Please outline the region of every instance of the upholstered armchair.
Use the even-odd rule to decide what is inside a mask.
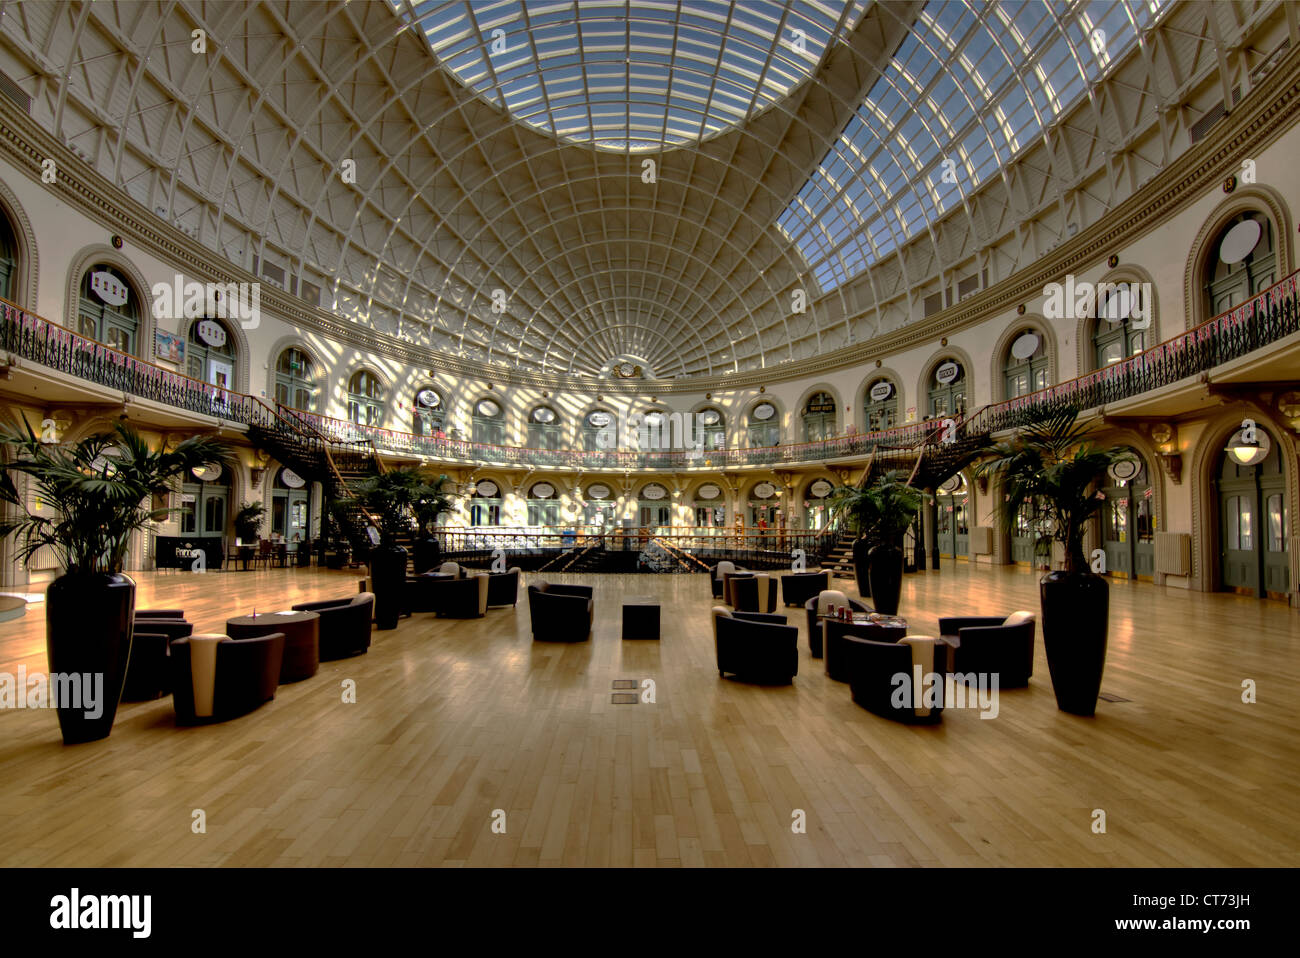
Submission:
[[[484,616],[488,607],[489,577],[488,573],[476,572],[462,578],[431,581],[427,587],[428,593],[432,598],[432,610],[435,614],[452,618],[474,618]]]
[[[723,560],[710,568],[711,590],[714,598],[725,598],[724,585],[724,576],[743,571],[733,563],[727,560]]]
[[[790,684],[798,671],[797,627],[787,625],[785,616],[772,614],[735,612],[716,605],[712,611],[717,665],[720,677],[730,673],[742,679],[760,684]]]
[[[745,612],[770,614],[775,612],[777,595],[777,585],[766,572],[745,576],[734,576],[730,579],[732,599],[731,604],[736,611]]]
[[[898,625],[882,625],[871,623],[853,623],[828,619],[823,621],[824,631],[824,663],[827,676],[833,680],[841,682],[850,682],[852,671],[851,657],[857,647],[850,639],[864,639],[887,643],[901,641],[907,634],[906,626]]]
[[[279,679],[284,648],[284,633],[273,633],[268,635],[236,641],[222,634],[198,634],[171,642],[170,652],[172,697],[178,725],[206,724],[234,718],[252,711],[274,698]]]
[[[780,578],[783,605],[796,606],[804,605],[808,599],[816,596],[822,591],[830,589],[830,575],[828,571],[783,574]]]
[[[1036,621],[1035,613],[1025,611],[1017,611],[1006,617],[948,617],[939,619],[939,633],[954,649],[952,656],[952,672],[964,674],[998,674],[1000,688],[1027,686],[1033,671]]]
[[[464,578],[469,573],[466,569],[455,562],[448,561],[442,563],[436,571],[443,574],[451,574],[459,578]]]
[[[832,608],[848,607],[855,612],[868,613],[873,611],[870,607],[858,600],[850,599],[843,591],[833,590],[822,590],[815,596],[808,599],[804,604],[806,610],[809,644],[812,657],[820,659],[823,655],[823,637],[824,633],[823,622],[818,616],[826,613]]]
[[[593,589],[586,586],[553,584],[543,582],[527,586],[530,618],[534,641],[586,641],[590,636],[593,619]]]
[[[169,637],[165,634],[139,630],[138,624],[133,630],[129,658],[121,697],[122,701],[145,701],[155,699],[170,689]]]
[[[166,635],[170,641],[189,636],[193,633],[193,624],[178,616],[156,617],[148,617],[137,612],[133,621],[133,632],[139,632]]]
[[[324,661],[344,658],[366,653],[371,643],[371,630],[374,611],[374,595],[368,591],[357,595],[338,599],[296,604],[292,606],[292,610],[316,612],[319,616],[319,660]]]
[[[883,717],[911,724],[931,724],[941,722],[944,700],[943,648],[932,636],[905,636],[897,642],[881,642],[849,636],[844,640],[853,648],[848,657],[851,667],[850,686],[853,701],[864,709]],[[922,678],[921,689],[913,688],[918,665]]]
[[[487,605],[491,607],[498,606],[516,606],[519,590],[519,582],[522,570],[516,566],[503,573],[489,573],[489,579]]]

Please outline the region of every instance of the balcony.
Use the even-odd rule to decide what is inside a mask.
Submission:
[[[918,448],[938,442],[936,422],[915,423],[876,432],[841,436],[822,441],[762,448],[730,448],[698,451],[554,450],[487,444],[395,431],[297,411],[292,414],[332,441],[344,444],[368,444],[390,456],[479,465],[484,464],[589,471],[710,471],[859,459],[914,458]],[[977,436],[1009,430],[1039,418],[1046,410],[1069,404],[1086,410],[1127,400],[1179,383],[1268,346],[1300,330],[1300,309],[1297,302],[1297,271],[1246,303],[1124,361],[1025,396],[979,408],[958,425],[960,436]],[[101,386],[183,410],[246,426],[273,427],[281,417],[261,399],[192,379],[111,348],[0,299],[0,347],[9,354]]]

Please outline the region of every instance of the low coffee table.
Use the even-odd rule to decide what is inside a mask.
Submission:
[[[226,624],[226,634],[235,640],[254,638],[279,632],[285,635],[284,653],[279,681],[281,685],[313,677],[319,669],[319,613],[305,611],[300,612],[274,612],[230,618]]]
[[[907,622],[898,616],[886,616],[874,613],[857,613],[853,621],[841,620],[831,617],[822,617],[825,624],[823,656],[826,674],[835,681],[848,682],[851,677],[851,668],[846,652],[848,645],[843,639],[850,637],[886,642],[895,642],[907,635]]]
[[[623,640],[634,639],[660,639],[660,602],[651,596],[633,596],[624,598],[622,606],[622,636]]]

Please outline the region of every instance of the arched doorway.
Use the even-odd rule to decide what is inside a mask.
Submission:
[[[1104,551],[1107,573],[1116,576],[1154,578],[1154,547],[1155,521],[1153,490],[1144,459],[1134,450],[1125,448],[1108,470],[1107,484],[1099,491],[1106,503],[1101,512],[1101,545]]]
[[[588,486],[583,504],[582,521],[583,525],[603,530],[612,525],[616,518],[612,490],[608,483],[596,482]]]
[[[1031,326],[1023,328],[1012,338],[1002,359],[1003,390],[1005,399],[1015,399],[1050,387],[1050,361],[1045,338],[1041,331]]]
[[[277,360],[275,378],[275,394],[276,402],[285,407],[306,412],[314,412],[315,398],[318,388],[316,383],[312,358],[303,351],[295,347],[289,347],[282,351]]]
[[[825,477],[816,479],[808,486],[804,496],[804,525],[806,530],[810,532],[822,531],[828,524],[830,519],[827,500],[834,489],[834,482]]]
[[[717,483],[706,483],[696,490],[694,502],[694,524],[697,529],[709,530],[726,526],[726,507],[722,489]]]
[[[277,472],[272,493],[271,533],[282,537],[289,542],[307,541],[310,537],[311,486],[305,479],[287,467],[283,467]]]
[[[969,489],[964,474],[958,473],[943,483],[937,492],[937,545],[941,556],[956,558],[969,556],[969,525],[970,503]]]
[[[559,525],[560,502],[557,489],[552,483],[543,481],[534,484],[529,490],[527,500],[527,525],[534,526],[554,527]]]
[[[379,427],[383,425],[385,410],[385,391],[382,381],[371,371],[363,368],[355,372],[350,378],[348,384],[348,414],[350,421],[358,425]]]
[[[236,354],[234,343],[229,329],[223,321],[212,319],[197,319],[190,324],[186,349],[187,374],[191,379],[208,383],[223,391],[234,389]]]
[[[896,385],[890,378],[882,376],[871,380],[864,391],[863,414],[864,431],[869,432],[877,432],[892,428],[898,424],[898,391]]]
[[[1281,445],[1263,428],[1255,426],[1255,434],[1243,436],[1244,429],[1235,433],[1220,456],[1215,487],[1217,499],[1219,580],[1224,590],[1242,594],[1286,600],[1290,586],[1287,556],[1289,511],[1286,494]]]
[[[500,446],[505,443],[505,424],[503,407],[494,399],[487,396],[476,402],[473,409],[471,424],[472,441],[477,444]]]
[[[776,526],[780,504],[777,487],[773,482],[761,481],[751,489],[749,504],[749,514],[750,526],[756,531],[769,531]]]
[[[638,526],[644,529],[667,528],[671,523],[671,502],[668,489],[660,483],[650,483],[643,487],[638,497]]]
[[[780,436],[780,418],[776,406],[771,402],[764,400],[754,404],[748,415],[747,432],[748,445],[752,448],[772,447],[779,444]]]
[[[18,244],[15,231],[3,211],[0,211],[0,297],[16,302],[15,296],[18,284],[17,270],[18,252]]]
[[[415,436],[440,436],[444,433],[445,406],[442,396],[437,390],[428,387],[417,390],[414,397],[412,426]]]
[[[932,369],[928,394],[928,410],[930,418],[961,417],[967,410],[968,392],[967,373],[963,365],[953,357],[940,362]]]
[[[803,426],[803,442],[823,441],[834,437],[837,433],[837,406],[834,398],[829,392],[821,391],[810,396],[804,407],[802,416]]]
[[[192,469],[181,485],[180,535],[209,536],[220,536],[226,534],[228,518],[231,514],[231,476],[228,468],[216,464]]]
[[[501,522],[501,509],[502,503],[500,486],[494,481],[483,478],[475,485],[470,502],[470,526],[499,526]]]
[[[561,448],[562,440],[562,425],[560,417],[556,410],[547,404],[533,409],[529,416],[527,446],[534,449],[557,450]]]

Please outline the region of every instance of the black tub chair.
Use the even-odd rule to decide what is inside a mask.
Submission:
[[[783,574],[780,578],[783,605],[796,606],[804,605],[808,599],[817,596],[821,591],[830,589],[830,573],[826,571]]]
[[[875,611],[860,601],[848,598],[844,592],[833,590],[824,590],[817,595],[810,598],[804,603],[806,613],[810,650],[813,658],[821,658],[823,654],[823,622],[817,617],[831,608],[848,606],[855,612],[869,613]]]
[[[943,708],[944,672],[942,663],[943,651],[941,644],[929,636],[907,636],[897,642],[881,642],[851,637],[844,639],[852,648],[848,658],[852,673],[850,679],[852,700],[864,709],[886,718],[910,724],[933,724],[941,721]],[[923,685],[921,690],[913,689],[915,666],[921,666]],[[927,703],[925,689],[930,675],[937,676],[932,687],[933,704]]]
[[[141,632],[138,627],[133,630],[131,647],[121,699],[128,702],[153,700],[170,690],[169,636],[161,633]]]
[[[746,571],[728,560],[723,560],[710,568],[711,591],[714,598],[727,599],[724,590],[724,576]]]
[[[744,680],[761,684],[790,684],[798,671],[797,627],[787,625],[785,615],[733,612],[720,605],[712,609],[717,665],[720,677],[730,673]]]
[[[292,610],[316,612],[319,616],[319,661],[340,659],[366,653],[371,645],[371,632],[374,609],[374,595],[368,591],[339,599],[296,604],[292,606]]]
[[[516,606],[519,592],[519,582],[522,570],[516,566],[503,573],[489,573],[489,579],[487,603],[488,607]]]
[[[864,639],[887,643],[901,641],[907,634],[906,627],[899,625],[880,625],[865,623],[840,622],[833,620],[824,620],[824,662],[827,676],[836,681],[849,682],[851,677],[851,654],[854,648],[849,642],[849,638]]]
[[[202,634],[176,640],[171,645],[172,696],[178,725],[193,725],[220,722],[246,714],[274,698],[280,675],[284,648],[284,633],[273,633],[268,635],[236,641],[225,635]]]
[[[487,573],[472,573],[463,578],[433,581],[427,586],[428,594],[432,599],[432,611],[437,615],[452,618],[476,618],[485,615],[488,605],[489,577]]]
[[[729,578],[731,597],[731,604],[736,611],[741,612],[771,614],[775,612],[777,595],[777,584],[765,573],[734,575]]]
[[[939,633],[954,649],[952,658],[954,674],[998,674],[1000,688],[1026,687],[1033,670],[1036,622],[1035,613],[1019,611],[1005,617],[948,617],[939,619]]]
[[[590,636],[593,619],[593,588],[586,586],[543,583],[528,585],[528,596],[530,619],[534,641],[586,641]]]

